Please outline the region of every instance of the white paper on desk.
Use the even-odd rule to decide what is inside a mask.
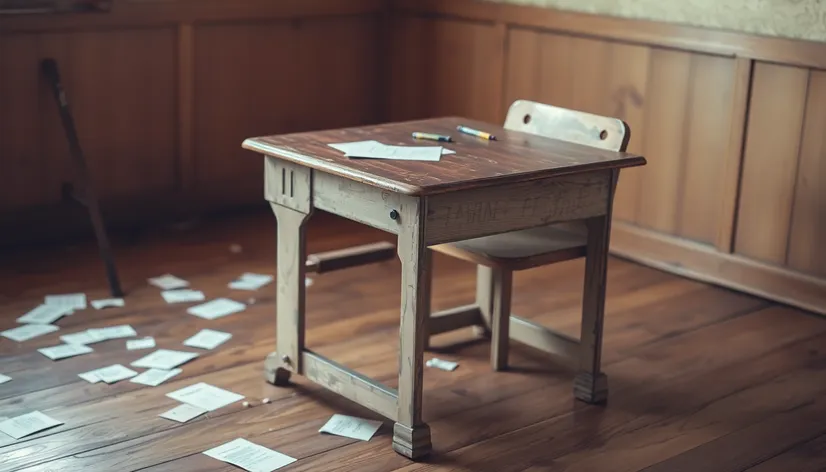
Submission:
[[[450,371],[454,371],[458,367],[458,363],[450,361],[440,359],[436,358],[433,358],[426,361],[426,366],[429,367],[437,368],[441,370]]]
[[[181,303],[203,301],[205,297],[202,291],[187,289],[178,289],[174,290],[170,290],[162,291],[161,294],[165,301],[170,304],[177,303]]]
[[[59,327],[52,325],[42,325],[32,324],[22,326],[1,332],[0,335],[17,342],[21,342],[59,330]]]
[[[121,307],[125,306],[125,302],[123,298],[111,298],[109,299],[103,299],[95,300],[91,301],[91,305],[98,310],[111,307]]]
[[[165,274],[161,276],[148,279],[149,283],[163,290],[170,290],[188,287],[190,283],[171,274]]]
[[[126,341],[126,346],[127,350],[134,350],[147,349],[152,348],[156,346],[156,340],[152,337],[146,337],[142,338],[136,339],[131,339]]]
[[[3,384],[12,380],[12,378],[8,376],[1,374],[0,375],[0,384]]]
[[[237,279],[229,284],[229,288],[237,290],[256,290],[270,283],[275,279],[272,275],[264,274],[244,273]]]
[[[190,352],[169,350],[165,349],[160,349],[129,364],[134,367],[145,368],[153,368],[166,370],[170,370],[199,356],[199,354]]]
[[[364,441],[369,441],[382,424],[380,421],[370,420],[349,416],[339,414],[335,414],[330,419],[318,432],[326,433],[351,438]]]
[[[87,308],[87,299],[85,293],[71,293],[73,294],[50,295],[45,296],[43,304],[56,306],[65,307],[71,310],[70,315],[75,310],[82,310]]]
[[[80,355],[87,354],[93,352],[93,349],[85,345],[73,344],[63,344],[61,345],[38,349],[38,352],[53,360],[59,360]]]
[[[130,382],[151,386],[157,386],[164,382],[181,373],[183,369],[177,368],[168,370],[152,368],[147,370],[135,377],[131,378]]]
[[[38,411],[35,411],[0,422],[0,431],[16,439],[18,439],[58,425],[64,424],[62,421],[56,420]]]
[[[110,384],[136,376],[138,373],[120,364],[114,365],[94,370],[85,374],[93,376],[106,383]]]
[[[218,447],[205,451],[204,454],[218,460],[232,464],[242,468],[250,472],[271,472],[290,464],[296,461],[296,459],[240,438]]]
[[[60,336],[60,338],[64,343],[71,344],[77,344],[86,345],[107,340],[99,334],[90,330]]]
[[[95,329],[89,329],[90,334],[100,338],[103,340],[116,339],[136,336],[137,332],[129,325],[119,325],[110,327]]]
[[[182,403],[186,403],[210,411],[213,411],[246,398],[242,395],[219,388],[202,382],[167,394],[166,396]]]
[[[65,306],[42,304],[28,312],[16,320],[18,323],[35,324],[51,324],[64,316],[69,315],[74,311],[71,307]]]
[[[363,141],[359,142],[330,144],[328,145],[333,148],[345,153],[346,157],[361,158],[424,161],[439,161],[441,157],[443,148],[440,146],[402,146],[388,145],[375,141]]]
[[[208,329],[202,329],[201,331],[184,341],[184,345],[186,346],[209,350],[213,349],[232,338],[232,334],[224,332]]]
[[[185,423],[207,412],[207,410],[186,404],[182,404],[159,415],[160,417],[172,420],[181,423]]]
[[[230,299],[224,298],[219,298],[200,305],[191,307],[187,309],[187,313],[206,319],[215,319],[242,311],[246,308],[246,305]]]

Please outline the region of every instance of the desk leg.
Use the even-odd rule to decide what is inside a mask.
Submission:
[[[292,372],[303,374],[302,358],[301,354],[304,350],[305,328],[304,318],[305,312],[305,262],[306,258],[305,235],[305,223],[309,215],[271,202],[272,209],[277,219],[277,337],[276,352],[270,353],[265,362],[265,377],[267,381],[279,386],[287,385]]]
[[[583,297],[579,371],[575,379],[574,390],[575,397],[588,403],[601,403],[607,400],[608,390],[607,376],[601,372],[601,356],[607,271],[607,264],[610,229],[610,215],[590,219],[586,221],[588,232],[584,292]]]
[[[422,421],[422,407],[423,353],[427,332],[426,325],[429,315],[429,282],[432,260],[424,243],[423,226],[424,211],[420,211],[420,207],[414,205],[413,208],[402,208],[401,215],[402,230],[399,234],[397,251],[402,264],[401,285],[401,314],[397,421],[394,426],[393,437],[393,447],[396,452],[412,459],[421,457],[429,453],[432,447],[429,426]]]

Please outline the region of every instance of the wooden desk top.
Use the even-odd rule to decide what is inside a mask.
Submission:
[[[646,161],[641,156],[604,150],[513,131],[508,131],[500,126],[454,117],[360,127],[251,138],[244,141],[244,148],[398,193],[413,195],[429,195],[447,191],[524,181],[553,176],[604,169],[644,165]],[[351,159],[326,144],[358,141],[373,140],[392,145],[441,145],[457,153],[443,156],[439,162],[408,161],[369,159]],[[440,143],[412,139],[411,133],[415,131],[450,135],[455,142]],[[455,128],[460,124],[494,134],[498,140],[488,141],[460,133]]]

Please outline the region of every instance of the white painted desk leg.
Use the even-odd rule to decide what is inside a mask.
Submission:
[[[422,421],[422,409],[423,353],[427,332],[426,325],[429,315],[429,280],[432,259],[429,255],[424,239],[424,220],[426,212],[421,203],[412,203],[399,210],[401,229],[399,233],[397,250],[402,266],[401,314],[397,421],[394,426],[393,437],[393,447],[396,452],[412,459],[421,457],[429,453],[432,447],[429,426]]]
[[[491,336],[491,324],[492,310],[494,287],[493,268],[482,265],[477,265],[476,292],[476,302],[481,313],[484,325],[478,326],[474,326],[474,331],[477,336]]]
[[[271,383],[281,386],[288,384],[291,373],[303,374],[302,357],[305,335],[305,264],[306,258],[305,223],[309,215],[275,203],[270,203],[277,220],[277,327],[276,352],[270,353],[265,362],[265,378]]]
[[[579,371],[575,379],[574,388],[575,397],[588,403],[603,403],[608,399],[608,378],[601,370],[601,358],[606,291],[608,253],[610,237],[613,197],[619,170],[614,170],[612,178],[612,187],[609,196],[606,215],[587,219],[586,224],[588,233],[587,238],[586,263],[582,311],[582,321],[580,341],[580,354]]]

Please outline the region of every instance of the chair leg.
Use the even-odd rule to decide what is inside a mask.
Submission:
[[[574,390],[575,397],[588,403],[601,403],[607,401],[608,389],[607,376],[601,372],[601,355],[603,336],[603,326],[607,271],[607,257],[610,229],[610,216],[602,216],[587,220],[588,233],[582,316],[579,371],[575,379]]]
[[[491,346],[491,366],[494,371],[499,371],[507,369],[510,336],[509,331],[512,287],[512,271],[503,269],[494,269],[493,274],[492,311],[490,324],[492,333]]]
[[[491,322],[494,286],[493,268],[482,265],[477,265],[476,302],[480,310],[484,324],[480,326],[474,326],[474,331],[477,336],[489,337],[491,334]]]

